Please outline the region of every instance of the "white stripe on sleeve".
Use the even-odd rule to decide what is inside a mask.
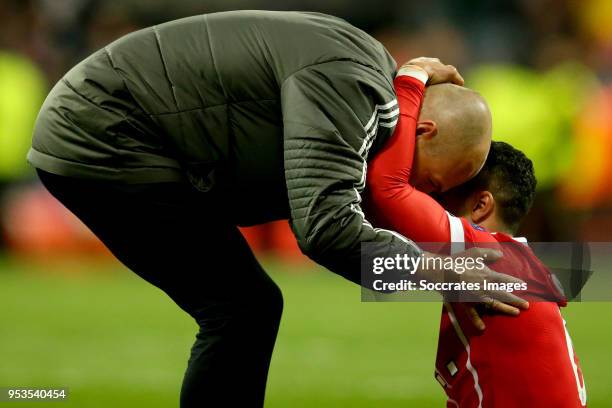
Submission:
[[[451,254],[453,254],[465,251],[465,234],[464,230],[463,225],[460,218],[454,216],[447,212],[446,212],[449,222],[450,229],[451,249]]]

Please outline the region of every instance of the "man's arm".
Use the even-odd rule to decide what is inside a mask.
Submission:
[[[392,131],[398,116],[397,102],[389,84],[383,75],[369,67],[350,61],[333,61],[307,67],[295,73],[284,81],[281,92],[284,128],[285,173],[291,216],[290,223],[302,251],[318,263],[356,283],[361,282],[361,245],[365,243],[377,244],[386,253],[395,253],[419,256],[421,252],[417,246],[396,232],[376,229],[365,219],[360,206],[361,196],[366,180],[368,149],[379,133]]]

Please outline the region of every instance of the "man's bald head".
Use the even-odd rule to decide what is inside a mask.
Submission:
[[[440,84],[431,86],[426,89],[421,111],[418,121],[430,120],[436,122],[438,136],[443,137],[437,141],[444,142],[445,147],[455,147],[468,148],[485,141],[490,145],[491,137],[491,113],[485,100],[479,93],[464,87],[452,84]]]
[[[468,180],[478,172],[485,160],[490,146],[492,132],[490,111],[486,102],[481,95],[471,89],[451,84],[432,85],[426,89],[417,125],[417,140],[412,180],[413,184],[419,189],[426,192],[445,191]]]

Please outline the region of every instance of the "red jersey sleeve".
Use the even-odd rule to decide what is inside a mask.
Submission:
[[[394,81],[400,112],[400,117],[393,134],[380,152],[368,165],[366,209],[370,212],[369,216],[381,227],[391,229],[417,242],[426,243],[475,243],[497,242],[491,234],[479,227],[470,225],[467,220],[455,217],[446,212],[442,206],[430,196],[417,190],[409,184],[415,149],[417,120],[424,89],[422,82],[409,76],[399,76]]]
[[[392,229],[415,241],[424,242],[449,242],[451,238],[449,220],[446,212],[436,201],[426,194],[420,192],[409,184],[414,155],[416,134],[416,126],[424,90],[423,82],[408,76],[398,76],[394,81],[400,112],[400,117],[394,133],[379,153],[368,165],[367,182],[366,206],[372,218],[380,227]]]

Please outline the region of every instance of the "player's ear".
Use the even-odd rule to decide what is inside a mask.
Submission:
[[[436,136],[438,131],[436,122],[432,120],[424,120],[417,123],[416,130],[416,136],[423,138],[430,138]]]
[[[473,204],[471,214],[472,221],[476,224],[479,224],[483,222],[494,214],[495,206],[495,201],[492,194],[488,191],[481,191],[476,193]]]

